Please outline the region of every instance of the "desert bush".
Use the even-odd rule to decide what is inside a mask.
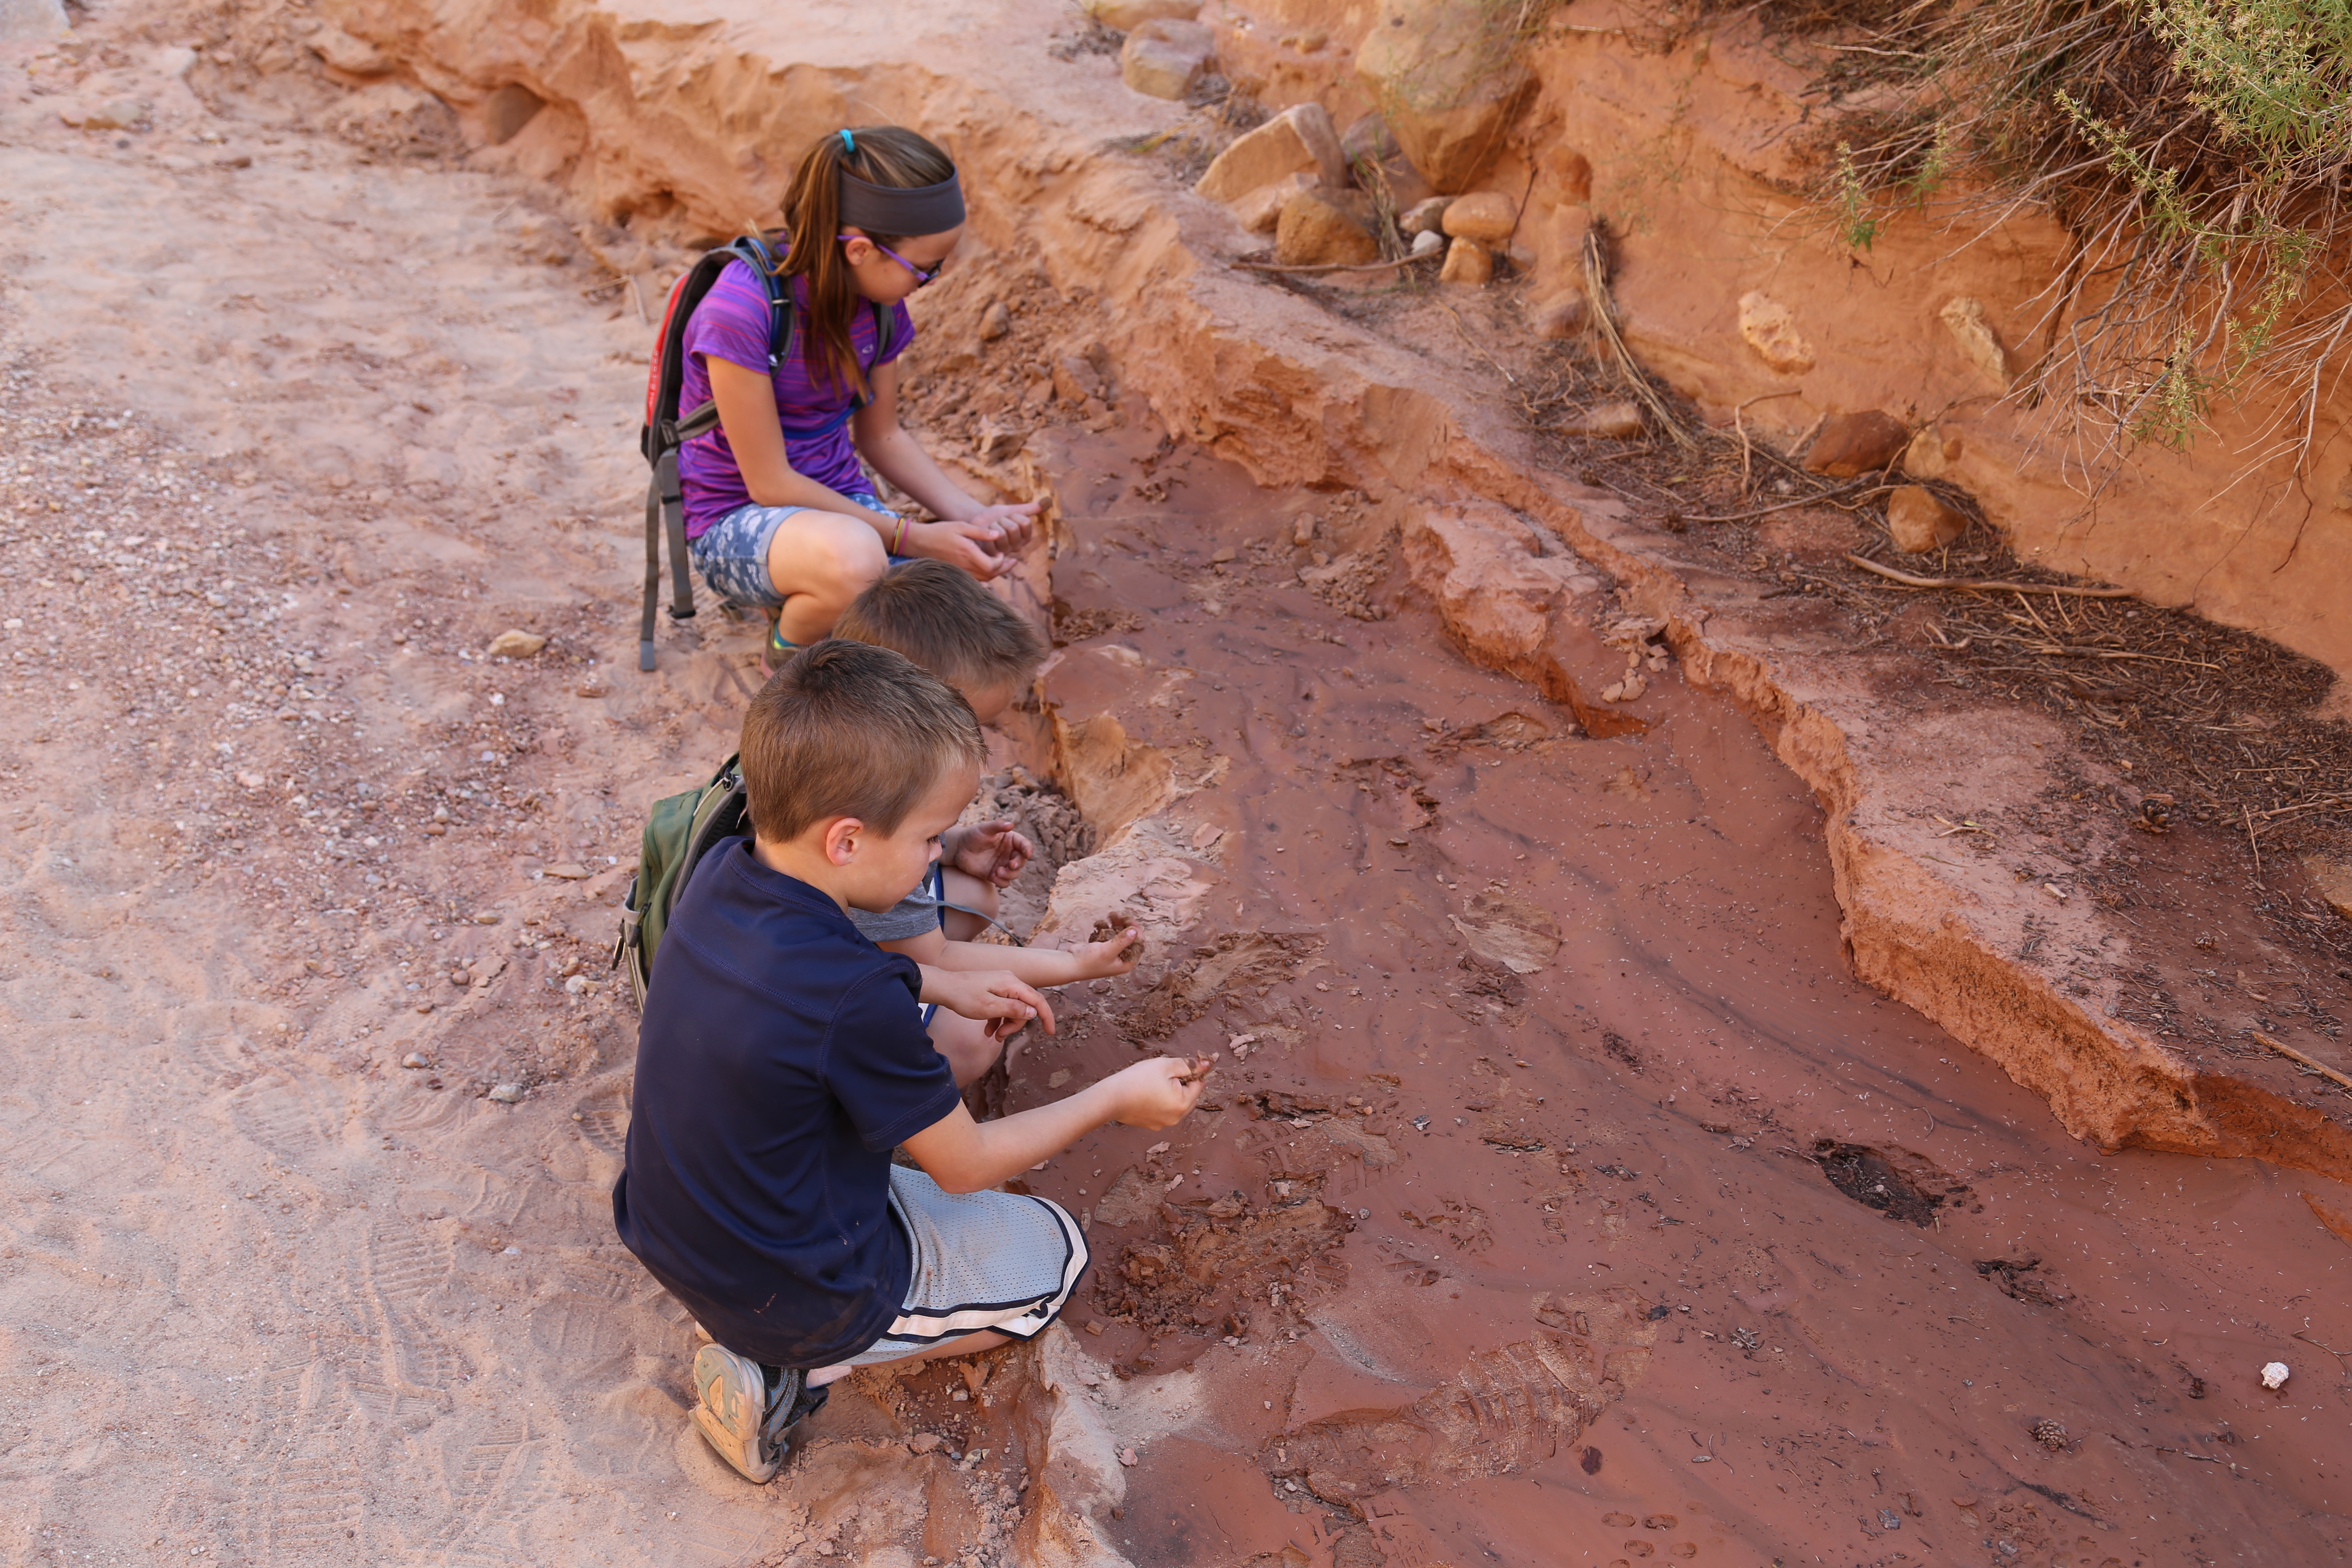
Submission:
[[[2266,412],[2270,439],[2252,456],[2308,455],[2320,405],[2334,384],[2326,372],[2352,325],[2342,266],[2347,228],[2343,184],[2352,158],[2352,0],[1918,0],[1891,6],[1863,0],[1802,5],[1777,0],[1782,30],[1811,34],[1827,60],[1817,83],[1831,103],[1812,134],[1817,207],[1845,244],[1867,249],[1895,208],[1920,206],[1965,226],[2037,203],[2059,219],[2073,241],[2067,267],[2044,295],[2015,397],[2084,418],[2116,451],[2143,441],[2185,446],[2224,404]]]

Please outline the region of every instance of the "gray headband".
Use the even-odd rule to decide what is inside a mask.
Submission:
[[[866,181],[844,169],[841,173],[840,219],[842,226],[856,227],[872,235],[915,237],[940,233],[958,227],[966,221],[966,212],[958,175],[933,185],[909,188],[881,186]]]

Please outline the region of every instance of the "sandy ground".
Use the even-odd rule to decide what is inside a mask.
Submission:
[[[612,1238],[605,1200],[625,1127],[633,1019],[602,960],[643,809],[723,756],[754,673],[750,636],[712,623],[635,672],[635,416],[646,331],[531,187],[451,164],[396,162],[300,126],[299,100],[197,101],[149,38],[86,73],[2,67],[0,522],[0,868],[14,949],[0,968],[0,1560],[14,1563],[1006,1563],[1036,1508],[1020,1405],[949,1370],[847,1384],[778,1486],[740,1485],[685,1426],[686,1321]],[[1397,588],[1378,510],[1330,493],[1264,491],[1129,414],[1032,438],[1066,520],[1049,589],[1066,643],[1006,756],[1113,755],[1147,790],[1073,775],[1106,843],[1064,875],[1051,921],[1118,909],[1148,920],[1154,961],[1130,983],[1072,997],[1066,1034],[1024,1054],[1005,1091],[1017,1107],[1153,1049],[1224,1048],[1215,1110],[1166,1137],[1107,1131],[1033,1179],[1092,1218],[1098,1261],[1071,1335],[1102,1416],[1136,1458],[1110,1537],[1135,1563],[2317,1563],[2343,1556],[2347,1382],[2346,1193],[2259,1163],[2091,1154],[2000,1073],[1847,976],[1815,805],[1728,705],[1660,672],[1648,735],[1587,742],[1514,680],[1468,667]],[[74,101],[149,100],[146,131],[69,131],[36,88],[72,76]],[[1013,275],[980,257],[930,307],[952,323]],[[1297,579],[1316,549],[1361,565],[1318,596]],[[551,639],[530,660],[485,655],[509,626]]]

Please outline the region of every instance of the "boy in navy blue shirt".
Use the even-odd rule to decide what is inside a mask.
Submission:
[[[985,747],[971,709],[954,690],[891,650],[834,639],[803,649],[752,701],[744,723],[740,757],[755,837],[714,847],[677,903],[647,989],[624,1173],[614,1193],[620,1237],[712,1338],[695,1356],[696,1426],[728,1461],[754,1482],[777,1473],[790,1426],[824,1402],[824,1385],[857,1366],[972,1352],[1036,1336],[1061,1311],[1088,1260],[1083,1233],[1057,1204],[991,1189],[1111,1121],[1159,1130],[1181,1120],[1200,1098],[1202,1064],[1165,1058],[1139,1062],[1066,1100],[986,1123],[974,1122],[923,1026],[919,997],[935,976],[861,937],[847,910],[887,911],[924,880],[945,832],[973,795]],[[1010,973],[953,975],[948,1005],[1011,1028],[1050,1013],[1043,997]],[[893,1167],[890,1150],[902,1142],[920,1170]]]

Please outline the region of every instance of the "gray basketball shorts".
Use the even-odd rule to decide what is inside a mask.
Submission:
[[[950,1195],[919,1170],[893,1166],[890,1171],[890,1208],[912,1243],[913,1267],[902,1312],[874,1344],[839,1364],[864,1365],[903,1359],[960,1336],[992,1330],[1023,1342],[1036,1337],[1061,1313],[1090,1260],[1087,1241],[1076,1221],[1060,1205],[1042,1197],[993,1191]]]

